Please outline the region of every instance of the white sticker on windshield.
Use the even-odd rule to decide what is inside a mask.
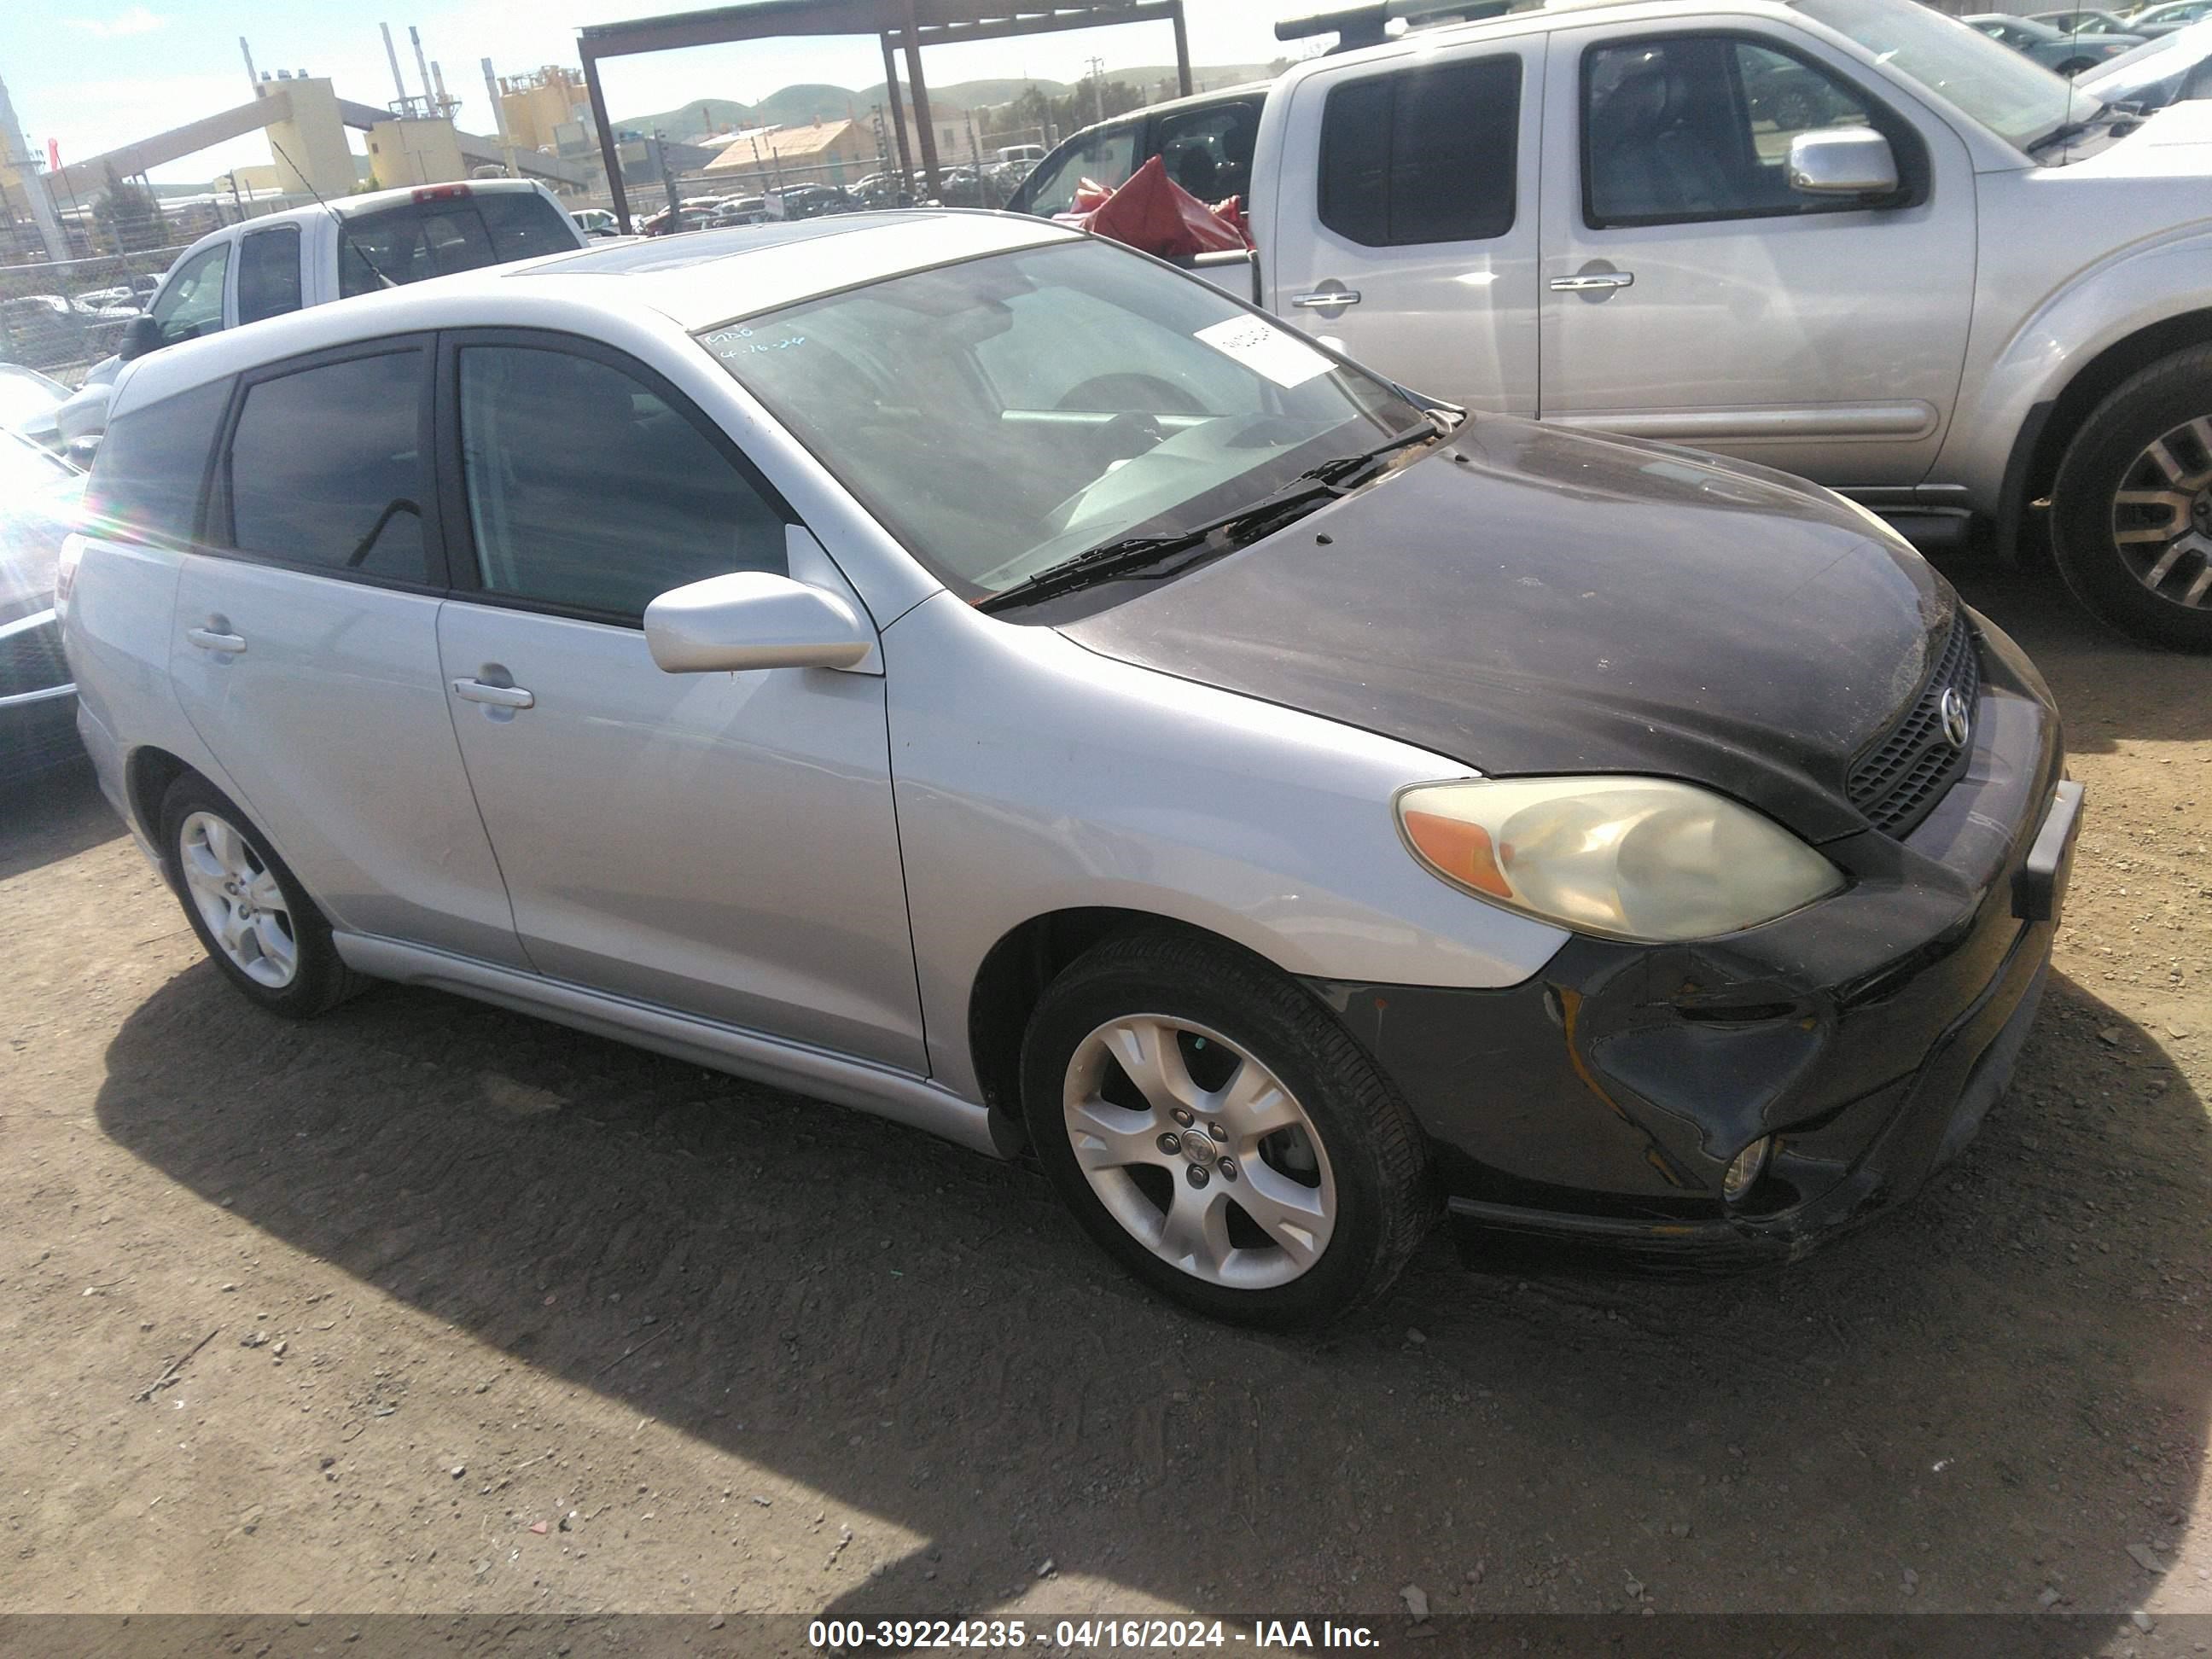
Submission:
[[[1194,337],[1283,386],[1295,386],[1335,367],[1332,361],[1294,335],[1258,317],[1237,317],[1196,331]]]

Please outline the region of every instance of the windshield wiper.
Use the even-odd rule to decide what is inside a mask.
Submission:
[[[1388,454],[1416,443],[1437,440],[1452,429],[1433,421],[1412,432],[1395,434],[1362,452],[1320,463],[1263,497],[1205,523],[1169,534],[1123,537],[1080,552],[1000,592],[975,601],[976,609],[988,611],[1027,604],[1084,587],[1113,576],[1159,565],[1180,553],[1202,548],[1225,552],[1259,538],[1291,519],[1350,494],[1372,479],[1352,476],[1366,471]]]

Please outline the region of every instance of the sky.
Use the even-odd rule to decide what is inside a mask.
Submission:
[[[238,40],[245,36],[259,70],[289,70],[332,77],[339,96],[381,106],[395,94],[377,23],[390,23],[410,94],[422,91],[406,27],[419,29],[427,57],[439,64],[463,130],[488,135],[495,130],[479,60],[489,54],[501,76],[578,61],[573,40],[577,26],[697,9],[679,0],[386,0],[380,6],[312,0],[70,0],[61,5],[0,3],[0,70],[27,140],[35,152],[57,139],[64,165],[242,102],[252,95]],[[861,88],[882,81],[881,54],[872,36],[732,45],[611,60],[602,66],[610,112],[616,119],[667,110],[709,95],[751,103],[783,86],[807,81]],[[1000,76],[1076,82],[1094,53],[1113,68],[1173,62],[1172,33],[1164,21],[926,49],[923,72],[933,85]],[[1185,0],[1193,64],[1262,63],[1298,52],[1273,40],[1274,21],[1323,9],[1324,0]],[[234,166],[269,162],[267,142],[257,135],[215,147],[152,174],[158,183],[203,181]]]

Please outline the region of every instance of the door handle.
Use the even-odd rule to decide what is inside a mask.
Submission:
[[[195,647],[213,653],[233,655],[242,654],[247,650],[247,643],[244,638],[237,635],[195,627],[185,630],[185,639]]]
[[[507,709],[527,709],[534,707],[534,696],[528,690],[519,687],[492,684],[475,678],[456,678],[450,683],[454,695],[464,700]]]
[[[1578,292],[1624,289],[1633,285],[1633,273],[1623,271],[1586,271],[1580,273],[1551,279],[1547,286],[1553,291]]]
[[[1362,296],[1359,290],[1339,288],[1320,289],[1292,296],[1290,302],[1295,308],[1322,308],[1355,305],[1360,302]]]

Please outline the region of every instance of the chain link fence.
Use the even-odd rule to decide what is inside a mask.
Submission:
[[[0,265],[0,361],[37,370],[74,386],[90,366],[112,353],[130,320],[143,311],[163,273],[188,243],[141,251],[56,262],[39,261]]]

